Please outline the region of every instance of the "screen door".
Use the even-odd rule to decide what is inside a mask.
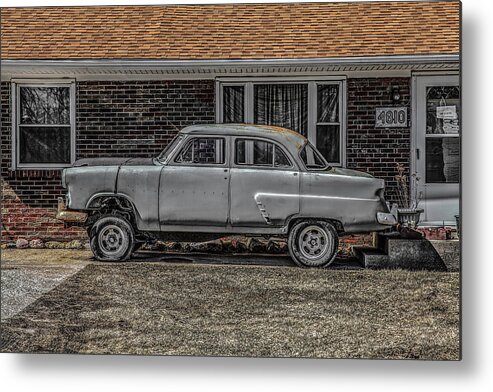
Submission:
[[[455,226],[455,215],[459,214],[459,195],[461,152],[460,144],[461,124],[461,101],[459,75],[442,75],[438,76],[415,76],[415,90],[416,110],[413,130],[415,141],[414,167],[419,178],[418,191],[422,198],[419,206],[425,210],[421,225],[426,226]]]

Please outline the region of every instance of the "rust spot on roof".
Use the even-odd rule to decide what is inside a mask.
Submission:
[[[264,129],[269,130],[282,134],[290,134],[299,138],[299,137],[304,138],[304,136],[299,133],[295,131],[290,129],[277,126],[269,125],[249,124],[240,124],[240,126],[253,126]]]
[[[302,144],[299,142],[295,142],[295,146],[299,151],[305,144],[306,139],[304,136],[297,132],[290,129],[277,126],[269,125],[247,124],[240,124],[238,125],[245,126],[255,126],[255,127],[275,132],[281,135],[282,136],[293,136],[298,140],[303,140]]]

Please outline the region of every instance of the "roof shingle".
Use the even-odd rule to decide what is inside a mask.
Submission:
[[[378,2],[310,3],[231,4],[158,6],[109,6],[1,8],[1,58],[6,59],[156,59],[179,60],[313,58],[352,56],[410,55],[425,54],[459,54],[460,3],[456,1],[437,1],[433,2]]]

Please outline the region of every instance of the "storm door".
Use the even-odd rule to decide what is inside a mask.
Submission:
[[[455,226],[455,215],[459,214],[460,170],[461,158],[460,154],[461,114],[461,101],[459,77],[455,75],[442,75],[438,76],[415,76],[415,113],[413,131],[415,152],[413,166],[419,179],[418,186],[418,194],[422,199],[419,206],[425,210],[421,225],[428,226]]]

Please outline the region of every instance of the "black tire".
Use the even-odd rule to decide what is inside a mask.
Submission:
[[[126,260],[131,256],[135,243],[135,236],[134,231],[130,223],[124,217],[117,215],[106,215],[96,221],[90,230],[90,243],[94,256],[101,261],[121,261]]]
[[[305,220],[294,224],[290,231],[288,241],[288,247],[290,255],[294,262],[299,266],[303,267],[324,268],[330,265],[335,258],[338,248],[338,234],[333,224],[327,221],[313,220]]]

